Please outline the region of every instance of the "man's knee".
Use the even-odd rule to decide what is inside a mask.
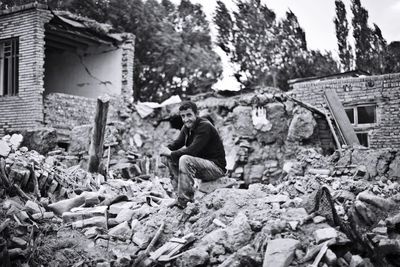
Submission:
[[[182,155],[179,159],[179,169],[182,170],[186,170],[188,167],[190,163],[193,158],[192,156],[186,155]]]

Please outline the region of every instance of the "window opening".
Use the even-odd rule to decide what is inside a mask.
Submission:
[[[0,40],[0,96],[13,96],[18,95],[18,87],[19,65],[19,42],[18,38],[12,38],[10,39]]]

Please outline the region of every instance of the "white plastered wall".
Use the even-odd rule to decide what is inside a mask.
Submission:
[[[45,62],[45,94],[54,93],[62,93],[94,98],[106,93],[110,95],[121,95],[122,73],[122,49],[111,46],[100,46],[90,48],[84,51],[80,50],[75,52],[50,49],[46,49]]]

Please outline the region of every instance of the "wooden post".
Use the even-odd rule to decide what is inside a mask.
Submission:
[[[109,101],[110,100],[108,96],[100,96],[97,100],[96,114],[92,131],[92,136],[89,151],[89,156],[88,171],[92,173],[98,172],[99,167],[103,154],[103,149],[104,137],[108,111]]]

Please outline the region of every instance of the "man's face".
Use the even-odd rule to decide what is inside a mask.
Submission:
[[[196,119],[197,119],[197,115],[194,113],[192,109],[188,109],[186,110],[182,110],[180,111],[180,115],[185,126],[190,129],[192,128]]]

